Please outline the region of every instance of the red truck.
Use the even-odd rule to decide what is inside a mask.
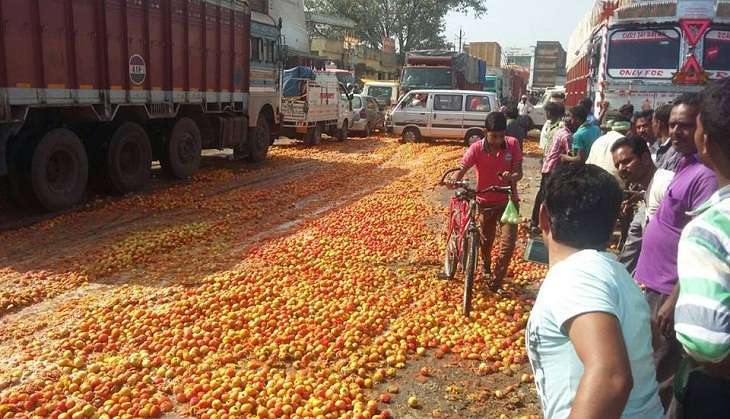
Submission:
[[[0,177],[6,178],[12,196],[21,202],[39,205],[51,211],[69,208],[82,200],[90,178],[99,178],[114,191],[124,193],[141,189],[150,179],[151,161],[159,160],[164,171],[177,178],[187,178],[199,168],[202,148],[233,148],[236,155],[255,161],[264,160],[276,126],[276,111],[269,104],[249,109],[249,91],[251,35],[251,13],[245,0],[0,0],[3,27],[0,31]],[[271,55],[279,50],[273,45]]]
[[[482,90],[486,74],[486,65],[484,61],[466,54],[445,50],[422,50],[407,52],[406,57],[406,64],[402,71],[400,80],[401,96],[412,90],[423,89],[473,90]]]

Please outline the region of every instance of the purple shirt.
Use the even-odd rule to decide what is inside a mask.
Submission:
[[[644,233],[642,245],[635,275],[636,281],[657,292],[667,295],[671,294],[672,290],[678,279],[677,266],[678,245],[682,230],[691,220],[691,216],[686,213],[695,209],[710,198],[717,189],[717,182],[714,172],[699,161],[696,155],[683,157],[678,164],[676,174],[669,186],[666,194],[655,215],[648,224]]]

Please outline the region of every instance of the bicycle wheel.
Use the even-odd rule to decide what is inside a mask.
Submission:
[[[463,304],[463,311],[465,316],[469,317],[471,310],[472,295],[474,279],[478,262],[479,234],[475,231],[470,231],[466,239],[468,255],[467,256],[467,262],[464,268],[465,276]]]
[[[455,275],[457,270],[458,258],[458,233],[452,230],[449,234],[449,238],[447,242],[446,247],[444,261],[444,268],[443,272],[446,278],[453,279]]]

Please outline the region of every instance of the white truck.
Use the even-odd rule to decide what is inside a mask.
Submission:
[[[347,140],[348,131],[353,121],[353,114],[348,94],[333,72],[325,72],[309,71],[299,68],[285,71],[280,108],[280,133],[288,137],[302,140],[308,145],[315,145],[320,143],[323,133],[327,133],[341,141]]]

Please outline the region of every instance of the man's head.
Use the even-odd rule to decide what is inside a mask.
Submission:
[[[641,183],[647,179],[649,174],[654,168],[654,164],[646,141],[641,137],[635,135],[627,137],[621,138],[614,143],[611,148],[614,164],[622,180],[627,183]]]
[[[562,119],[565,113],[565,108],[563,104],[554,102],[550,102],[544,105],[544,109],[546,114],[546,118],[550,121],[554,122]]]
[[[652,126],[654,134],[661,142],[665,141],[669,136],[669,120],[672,108],[672,105],[666,104],[658,107],[654,113],[652,121]]]
[[[682,95],[674,101],[672,110],[670,114],[669,124],[670,136],[672,140],[673,147],[681,154],[685,156],[698,152],[694,142],[694,138],[697,125],[696,119],[700,109],[700,99],[699,95],[692,93]]]
[[[635,124],[635,130],[636,134],[643,138],[647,143],[653,143],[656,139],[652,127],[653,110],[641,111],[636,117]]]
[[[588,115],[588,111],[584,107],[580,106],[576,106],[567,111],[564,118],[566,128],[572,132],[576,132],[579,127],[586,122]]]
[[[522,103],[525,103],[526,102],[528,98],[527,95],[522,95],[521,100]]]
[[[519,116],[519,112],[517,106],[515,105],[509,105],[506,110],[505,114],[507,118],[511,119],[515,119]]]
[[[714,83],[705,89],[701,94],[701,112],[698,118],[698,125],[695,135],[695,143],[701,160],[718,174],[726,179],[730,179],[730,79],[725,79]]]
[[[623,193],[615,177],[596,165],[561,165],[553,172],[547,182],[545,192],[545,199],[540,211],[540,226],[547,244],[553,242],[577,249],[605,250],[610,240],[618,215]]]
[[[487,115],[485,122],[485,134],[486,132],[485,140],[490,147],[500,147],[504,144],[506,129],[506,119],[504,114],[500,112],[492,112]]]
[[[560,92],[556,92],[551,95],[550,102],[561,103],[561,104],[564,103],[565,98],[565,94]]]
[[[580,100],[579,105],[580,106],[584,107],[586,109],[590,112],[593,108],[593,101],[592,99],[588,97],[585,97]]]
[[[628,120],[631,120],[634,114],[634,106],[631,104],[624,104],[626,105],[622,105],[619,109],[619,114]]]

